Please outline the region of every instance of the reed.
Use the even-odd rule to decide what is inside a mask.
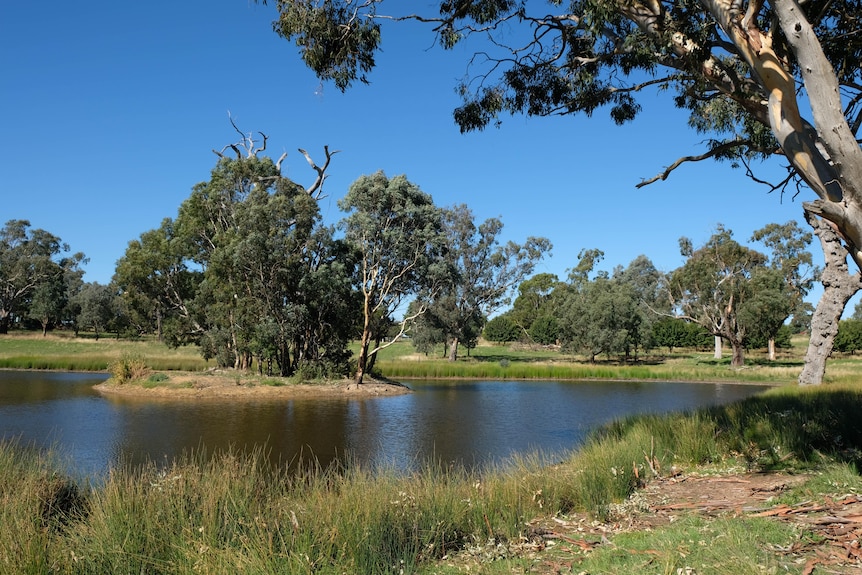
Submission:
[[[443,360],[425,360],[421,361],[392,359],[378,362],[376,369],[388,378],[486,379],[505,380],[651,380],[674,381],[741,381],[759,383],[789,384],[795,379],[798,370],[783,367],[755,366],[742,370],[731,369],[725,364],[704,364],[696,360],[675,360],[653,365],[631,365],[612,363],[592,364],[585,362],[519,362],[502,360],[498,362],[470,361],[450,362]]]

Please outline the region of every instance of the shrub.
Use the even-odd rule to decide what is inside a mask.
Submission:
[[[114,381],[119,384],[123,384],[129,381],[141,379],[145,378],[149,371],[142,357],[136,354],[124,353],[119,359],[108,366],[108,369],[111,374]]]

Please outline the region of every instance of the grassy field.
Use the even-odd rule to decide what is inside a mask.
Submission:
[[[769,362],[762,351],[748,352],[744,368],[730,368],[729,353],[721,360],[714,360],[711,351],[679,350],[669,353],[664,350],[654,350],[640,356],[638,361],[622,362],[615,358],[590,363],[582,357],[562,353],[556,350],[518,345],[495,345],[484,343],[462,354],[456,362],[446,361],[442,348],[432,354],[418,354],[407,340],[381,350],[375,369],[379,374],[394,379],[432,378],[527,379],[588,379],[704,381],[732,381],[777,384],[792,384],[802,367],[806,338],[796,337],[790,350],[781,350],[777,361]],[[42,338],[41,333],[0,335],[0,368],[104,371],[121,357],[131,355],[143,358],[149,368],[155,371],[199,371],[215,366],[201,358],[196,347],[190,346],[172,349],[151,339],[121,340],[103,337],[97,340],[91,336],[75,338],[71,333],[55,333]],[[830,359],[826,380],[833,383],[853,381],[858,373],[862,373],[862,360],[853,355]]]
[[[17,369],[46,369],[80,371],[106,371],[109,365],[124,355],[137,355],[145,358],[150,368],[157,370],[179,370],[192,371],[206,369],[208,363],[201,358],[197,348],[190,346],[172,349],[153,339],[128,340],[102,337],[97,340],[90,333],[77,338],[70,332],[52,333],[45,337],[39,333],[15,333],[0,336],[0,368]]]

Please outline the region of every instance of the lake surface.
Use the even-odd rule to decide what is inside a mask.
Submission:
[[[512,455],[539,452],[551,457],[572,450],[597,426],[630,414],[682,410],[731,402],[757,393],[764,388],[733,384],[597,382],[489,382],[406,381],[415,393],[392,397],[325,399],[212,401],[160,400],[102,396],[91,388],[108,376],[93,374],[0,371],[0,437],[42,447],[53,447],[67,459],[74,475],[98,476],[117,464],[169,461],[185,452],[265,448],[274,461],[297,462],[312,456],[325,465],[347,455],[366,466],[393,465],[406,471],[432,459],[471,467],[505,463]]]

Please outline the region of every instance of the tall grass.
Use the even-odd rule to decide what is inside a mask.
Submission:
[[[796,370],[770,367],[754,367],[744,370],[733,370],[722,364],[700,363],[696,361],[672,361],[655,365],[630,365],[611,363],[594,364],[575,362],[519,362],[502,360],[498,362],[475,361],[451,362],[444,360],[431,360],[417,361],[397,359],[377,362],[376,369],[389,378],[431,378],[448,379],[469,378],[473,379],[530,380],[590,379],[700,381],[745,381],[759,383],[789,383],[796,377]]]
[[[703,466],[762,469],[820,466],[829,461],[859,463],[862,430],[856,422],[862,406],[862,392],[856,387],[814,390],[776,389],[734,404],[687,413],[629,417],[597,431],[584,446],[553,466],[537,455],[514,460],[508,465],[481,474],[431,464],[409,475],[391,470],[369,470],[352,461],[329,469],[310,467],[297,470],[269,466],[263,453],[192,454],[167,465],[115,469],[94,488],[79,488],[57,473],[50,457],[7,442],[0,447],[0,573],[105,573],[191,574],[196,573],[412,573],[460,549],[515,540],[523,534],[524,523],[535,517],[585,510],[603,518],[615,514],[615,506],[656,473],[665,474],[673,467]]]

